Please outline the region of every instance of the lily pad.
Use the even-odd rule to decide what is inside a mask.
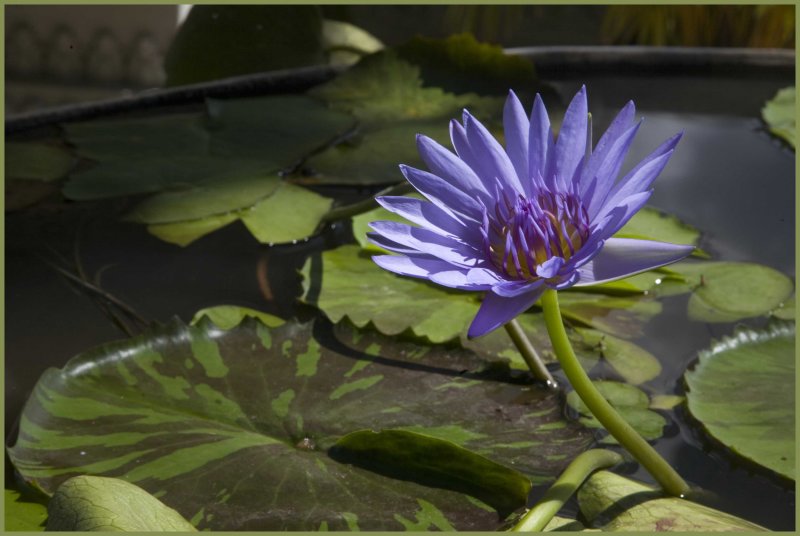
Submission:
[[[50,369],[43,375],[23,411],[18,438],[8,452],[21,476],[50,494],[67,478],[83,474],[120,478],[143,488],[201,529],[224,530],[399,530],[409,523],[426,528],[435,519],[459,530],[491,530],[501,523],[497,512],[482,502],[458,492],[395,479],[331,459],[329,449],[346,434],[362,430],[396,429],[448,441],[524,474],[535,481],[552,480],[563,468],[564,461],[582,451],[592,440],[584,429],[563,420],[557,394],[513,383],[508,372],[466,351],[406,343],[341,325],[332,334],[322,325],[287,323],[271,328],[249,318],[225,332],[204,319],[191,328],[176,322],[127,341],[105,345],[74,358],[62,370]]]
[[[370,33],[359,27],[349,23],[335,20],[325,19],[322,25],[322,35],[323,47],[328,57],[328,63],[334,65],[352,65],[365,55],[376,52],[384,48],[383,43]]]
[[[568,319],[579,324],[593,327],[622,338],[629,338],[641,336],[644,324],[662,311],[661,303],[648,297],[634,296],[625,297],[604,295],[596,292],[587,293],[581,290],[571,290],[559,293],[560,308],[563,316]]]
[[[732,337],[725,338],[700,354],[698,364],[684,376],[688,389],[687,398],[689,411],[701,422],[710,435],[738,454],[789,479],[795,479],[795,406],[793,382],[795,375],[795,323],[776,323],[772,328],[764,331],[741,329]]]
[[[12,179],[17,180],[31,180],[48,182],[57,180],[65,176],[75,163],[76,159],[70,152],[62,147],[43,143],[19,142],[7,142],[5,146],[5,176],[6,180]]]
[[[596,330],[581,328],[576,328],[577,333],[581,336],[582,343],[596,350],[626,382],[636,385],[641,384],[657,377],[663,368],[657,358],[639,346],[629,341]]]
[[[604,397],[634,429],[640,433],[644,439],[651,440],[657,439],[663,435],[663,429],[667,421],[659,414],[649,409],[649,399],[646,393],[635,386],[619,382],[603,380],[598,380],[593,382],[595,386]],[[605,430],[600,423],[591,413],[575,391],[571,391],[567,396],[567,404],[574,410],[581,415],[580,422],[590,428]],[[600,442],[610,444],[618,443],[612,436],[606,435]]]
[[[47,508],[43,503],[26,500],[18,491],[10,489],[5,489],[4,509],[5,517],[5,531],[9,532],[36,531],[43,531],[45,528],[45,522],[47,518]]]
[[[795,320],[796,314],[796,297],[794,294],[793,296],[784,301],[776,308],[770,313],[777,318],[785,320]]]
[[[653,488],[607,471],[598,471],[592,475],[577,492],[581,511],[590,527],[602,528],[603,531],[625,531],[646,533],[667,531],[684,532],[753,531],[765,531],[765,528],[735,516],[687,500],[661,496],[660,492]]]
[[[191,322],[192,326],[198,323],[206,316],[213,324],[222,329],[226,330],[231,329],[237,326],[246,318],[254,318],[266,326],[271,327],[278,327],[285,323],[285,321],[275,316],[252,309],[244,307],[232,305],[220,305],[199,310],[195,314]]]
[[[400,277],[381,269],[358,246],[346,245],[322,253],[321,258],[310,258],[302,269],[304,294],[303,300],[322,309],[332,322],[338,322],[346,317],[356,326],[361,327],[371,324],[382,333],[395,336],[408,330],[415,335],[436,343],[446,342],[457,338],[472,321],[480,305],[477,294],[452,291],[435,285]],[[322,279],[312,277],[315,262],[322,262]]]
[[[67,480],[59,486],[48,505],[49,517],[47,521],[47,531],[171,531],[192,532],[196,531],[193,525],[180,516],[174,509],[168,507],[139,487],[120,479],[91,476],[78,476]]]
[[[670,266],[669,269],[685,277],[693,292],[688,305],[689,317],[694,320],[713,323],[734,322],[741,319],[762,315],[777,308],[792,295],[794,288],[793,282],[784,274],[766,266],[752,263],[728,262],[682,262]]]
[[[796,143],[796,88],[794,86],[780,89],[771,100],[767,101],[761,111],[763,118],[772,134],[781,138],[794,148]]]
[[[502,108],[502,99],[490,97],[481,97],[471,93],[456,96],[437,87],[423,87],[419,67],[399,58],[394,50],[385,50],[365,57],[356,65],[333,80],[311,90],[309,95],[325,100],[335,109],[353,113],[366,125],[384,124],[388,122],[411,119],[442,118],[446,124],[451,117],[460,117],[462,108],[468,107],[474,114],[485,118],[488,111],[490,115],[499,113]]]
[[[418,168],[424,166],[416,148],[416,133],[423,133],[441,143],[449,143],[448,123],[436,118],[435,120],[407,120],[365,130],[353,138],[328,149],[318,155],[312,157],[305,163],[303,176],[297,180],[305,182],[315,182],[345,184],[386,184],[399,182],[404,179],[397,164],[402,163]]]

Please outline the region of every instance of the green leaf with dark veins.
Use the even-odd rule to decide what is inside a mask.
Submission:
[[[607,471],[598,471],[591,476],[578,491],[578,501],[584,517],[589,526],[607,531],[621,531],[646,533],[672,531],[677,532],[689,532],[765,531],[765,528],[727,513],[719,511],[689,500],[671,497],[665,497],[656,489]]]
[[[191,321],[192,326],[198,323],[205,317],[209,319],[213,324],[222,329],[231,329],[237,326],[246,318],[255,318],[264,325],[270,327],[277,327],[285,323],[285,321],[275,316],[259,311],[245,307],[232,305],[218,305],[197,311]]]
[[[590,445],[591,437],[584,428],[564,420],[556,393],[518,382],[508,370],[467,351],[403,342],[343,325],[286,323],[270,328],[250,318],[225,331],[204,319],[190,327],[176,323],[152,330],[136,338],[99,347],[74,358],[61,370],[49,369],[39,381],[21,416],[19,434],[7,452],[22,477],[50,494],[66,479],[78,475],[114,476],[141,487],[203,530],[355,530],[398,530],[408,526],[450,526],[458,530],[492,530],[502,523],[493,507],[458,492],[391,478],[333,460],[327,452],[343,435],[360,430],[401,429],[448,441],[520,472],[537,483],[552,480],[570,459]]]
[[[173,509],[168,507],[138,486],[116,478],[89,476],[76,476],[62,483],[56,490],[48,505],[47,531],[146,531],[195,532],[195,527]]]
[[[796,366],[795,327],[794,322],[777,322],[769,329],[761,331],[740,328],[732,337],[727,337],[699,354],[699,362],[683,376],[688,387],[687,400],[689,410],[703,425],[710,435],[738,454],[786,478],[794,480],[796,452],[795,435],[795,403],[793,381]]]

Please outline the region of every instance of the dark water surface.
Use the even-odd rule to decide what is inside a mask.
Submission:
[[[307,256],[348,239],[348,226],[343,223],[300,245],[264,248],[238,223],[207,236],[183,249],[150,237],[144,227],[117,221],[122,205],[115,203],[50,205],[6,215],[6,341],[6,431],[8,435],[34,383],[46,367],[61,367],[69,358],[100,343],[121,338],[121,334],[85,295],[75,290],[39,259],[53,254],[43,246],[49,246],[71,259],[76,236],[80,236],[79,252],[86,271],[92,275],[102,269],[100,286],[149,319],[164,322],[176,315],[187,322],[199,308],[222,304],[236,304],[287,316],[295,313],[294,299],[300,292],[299,270]],[[682,129],[686,133],[669,165],[658,180],[651,204],[704,231],[702,247],[717,259],[758,262],[795,277],[795,176],[794,153],[765,133],[759,119],[762,103],[792,80],[658,77],[597,77],[586,82],[597,138],[624,101],[634,98],[645,121],[631,150],[630,166],[669,136]],[[736,459],[706,437],[682,409],[670,413],[671,424],[655,447],[693,484],[711,491],[709,504],[775,530],[793,530],[795,520],[794,491]],[[652,393],[683,393],[682,373],[711,340],[732,333],[734,325],[691,323],[686,317],[686,296],[664,299],[664,312],[646,327],[646,337],[636,342],[658,356],[665,370],[644,388]],[[572,96],[581,82],[562,80],[555,83],[564,100]],[[267,275],[273,299],[267,302],[258,274]],[[642,470],[630,473],[641,481],[653,481]],[[787,388],[794,389],[793,378],[787,378]],[[350,197],[368,193],[349,192]]]

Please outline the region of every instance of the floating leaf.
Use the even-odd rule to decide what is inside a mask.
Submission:
[[[61,147],[42,143],[20,142],[6,142],[5,147],[5,177],[8,182],[9,179],[20,180],[53,181],[64,177],[74,164],[76,160],[67,150]]]
[[[277,327],[285,323],[285,321],[275,316],[252,309],[244,307],[232,305],[221,305],[203,309],[196,312],[191,322],[192,326],[198,323],[206,316],[213,324],[222,329],[226,330],[231,329],[237,326],[246,318],[254,318],[263,324],[269,327]]]
[[[532,95],[542,89],[536,77],[534,67],[530,60],[523,56],[506,54],[500,45],[478,42],[472,34],[462,33],[442,39],[417,36],[396,48],[399,57],[419,67],[425,86],[438,87],[454,93],[474,92],[484,95],[497,95],[506,96],[510,88]]]
[[[286,243],[306,238],[312,235],[319,226],[326,213],[330,210],[333,200],[315,193],[304,188],[287,183],[283,183],[270,195],[252,207],[239,212],[241,219],[252,234],[258,241],[265,244]]]
[[[202,219],[170,223],[149,225],[147,227],[148,232],[162,240],[184,247],[202,237],[239,220],[238,213],[231,213],[217,216],[210,216]]]
[[[627,422],[647,440],[653,440],[661,437],[666,421],[661,415],[648,409],[649,403],[648,395],[635,386],[619,382],[603,380],[598,380],[593,382],[596,388]],[[591,413],[580,398],[576,391],[571,391],[567,396],[567,402],[569,406],[581,415],[580,422],[588,427],[604,430],[603,426]],[[612,436],[608,435],[603,438],[602,442],[616,444],[617,442]]]
[[[437,87],[422,87],[419,67],[400,59],[394,51],[386,50],[363,58],[359,63],[333,80],[311,90],[309,94],[328,102],[336,109],[352,113],[366,124],[372,125],[407,119],[443,118],[446,124],[449,117],[460,117],[462,108],[467,107],[476,115],[485,116],[487,111],[491,114],[497,114],[502,108],[502,100],[497,98],[481,97],[474,94],[456,95],[448,93]]]
[[[424,167],[417,150],[415,134],[422,133],[444,144],[449,138],[447,122],[439,119],[433,120],[413,120],[401,121],[383,126],[378,126],[365,130],[356,137],[329,149],[311,158],[305,163],[304,174],[299,180],[306,182],[315,182],[345,184],[384,184],[400,182],[404,179],[399,169],[400,163],[419,168]]]
[[[652,299],[638,296],[626,297],[607,296],[602,294],[584,292],[580,289],[559,293],[559,299],[562,315],[566,318],[584,325],[591,326],[620,337],[629,338],[642,335],[643,324],[661,312],[661,303]]]
[[[668,268],[687,278],[687,283],[694,290],[688,304],[690,318],[697,321],[712,322],[734,322],[741,319],[765,314],[774,309],[790,297],[794,289],[792,281],[780,272],[766,266],[752,263],[726,262],[705,262],[701,263],[681,262]]]
[[[793,383],[795,375],[795,323],[780,323],[765,331],[740,330],[732,337],[726,338],[699,354],[699,361],[693,370],[687,371],[684,377],[688,387],[687,399],[689,411],[703,424],[709,434],[738,454],[790,479],[795,479],[795,405]]]
[[[432,486],[466,493],[491,506],[504,517],[526,502],[532,483],[520,473],[461,447],[452,442],[405,430],[385,430],[378,432],[365,430],[351,433],[339,439],[331,449],[331,456],[338,461],[355,465],[390,477],[427,483]]]
[[[85,474],[117,477],[140,486],[202,529],[231,530],[401,529],[409,523],[461,529],[490,530],[501,522],[493,509],[460,493],[391,478],[333,460],[327,452],[344,434],[360,430],[400,429],[448,441],[516,470],[538,482],[550,480],[563,469],[564,461],[582,451],[591,441],[584,429],[564,421],[556,393],[512,383],[509,373],[466,351],[406,343],[341,326],[332,334],[324,327],[289,323],[271,328],[248,318],[227,332],[204,320],[191,328],[175,323],[127,341],[106,345],[74,358],[62,370],[50,369],[40,379],[21,416],[19,436],[8,452],[19,473],[49,494],[70,476]]]
[[[655,395],[651,398],[650,407],[652,409],[665,410],[670,410],[681,404],[685,401],[685,397],[676,395]]]
[[[76,151],[80,156],[98,161],[119,160],[128,161],[132,166],[144,159],[205,154],[211,135],[205,127],[205,119],[201,113],[182,113],[180,114],[161,114],[150,117],[134,117],[122,119],[104,119],[78,123],[66,123],[61,126],[69,142],[76,146]]]
[[[47,517],[47,507],[39,502],[28,501],[24,499],[18,491],[10,489],[5,489],[5,505],[4,509],[5,515],[5,531],[10,532],[33,531],[43,531],[45,528],[44,524]]]
[[[286,95],[225,100],[213,99],[206,100],[211,135],[209,150],[211,154],[222,156],[257,160],[271,167],[278,169],[291,165],[354,127],[355,122],[352,116],[331,109],[319,100],[300,95]]]
[[[596,349],[600,354],[625,381],[637,385],[653,379],[659,375],[662,369],[661,365],[657,358],[639,346],[630,342],[596,330],[580,328],[576,328],[577,333],[582,337],[582,343]]]
[[[47,523],[47,531],[168,531],[195,532],[195,528],[179,514],[139,487],[120,479],[91,476],[77,476],[66,481],[58,487],[48,505],[49,517]]]
[[[715,510],[692,501],[670,497],[662,497],[661,493],[653,488],[607,471],[597,471],[579,488],[578,499],[581,511],[592,527],[598,527],[605,531],[661,532],[666,531],[684,532],[753,531],[765,531],[763,527],[726,513]]]
[[[794,294],[793,296],[784,301],[776,308],[770,313],[777,318],[785,320],[794,320],[796,316],[796,298]]]
[[[346,317],[359,328],[371,324],[383,334],[396,335],[408,330],[418,337],[423,337],[435,343],[450,341],[457,338],[472,321],[480,305],[477,294],[451,291],[442,287],[396,276],[376,266],[369,256],[362,254],[357,246],[348,245],[323,252],[320,259],[309,259],[302,270],[305,301],[320,308],[335,323]],[[314,262],[322,262],[322,280],[312,277]]]
[[[766,122],[771,133],[781,138],[794,148],[796,141],[796,113],[795,109],[796,97],[796,88],[794,86],[780,89],[771,100],[767,101],[761,111],[763,120]]]
[[[258,72],[298,67],[323,63],[322,44],[322,21],[320,8],[316,6],[291,6],[194,5],[175,36],[166,55],[165,64],[168,86],[190,84]]]

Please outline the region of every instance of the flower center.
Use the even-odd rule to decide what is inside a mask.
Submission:
[[[559,257],[566,262],[581,248],[589,236],[589,219],[586,210],[578,197],[572,194],[556,193],[544,191],[529,199],[521,195],[513,202],[507,198],[501,199],[495,206],[494,214],[484,213],[483,232],[485,246],[490,259],[496,267],[511,279],[534,280],[543,276],[537,273],[537,268],[553,257]],[[550,278],[555,274],[544,276]]]

